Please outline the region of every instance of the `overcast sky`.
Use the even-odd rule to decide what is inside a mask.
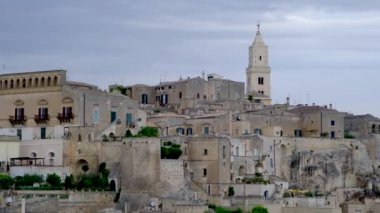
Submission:
[[[332,0],[300,1],[280,0],[276,1],[184,0],[136,0],[90,1],[70,0],[60,1],[0,0],[0,73],[20,72],[55,69],[67,69],[69,80],[81,81],[97,85],[104,89],[110,84],[117,83],[127,85],[141,83],[153,85],[163,81],[178,80],[181,75],[183,78],[200,76],[203,70],[207,73],[218,73],[228,79],[245,82],[245,70],[248,64],[248,47],[254,39],[257,21],[260,20],[263,39],[269,47],[269,60],[272,70],[272,93],[273,103],[283,103],[288,95],[293,103],[316,103],[322,105],[333,104],[338,110],[360,114],[370,113],[380,117],[379,81],[380,53],[380,1],[354,0],[330,1]]]

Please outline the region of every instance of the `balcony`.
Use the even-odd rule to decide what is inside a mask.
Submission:
[[[59,123],[70,123],[74,118],[74,117],[73,113],[58,113],[57,119],[61,122]]]
[[[27,120],[26,116],[23,116],[18,115],[14,116],[9,116],[9,120],[10,122],[13,126],[16,125],[24,125]]]
[[[34,121],[38,124],[45,124],[50,120],[50,116],[47,114],[48,115],[38,114],[40,115],[35,115],[34,117]]]

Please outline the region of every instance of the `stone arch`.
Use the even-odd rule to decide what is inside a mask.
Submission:
[[[38,105],[40,106],[43,106],[48,105],[48,102],[44,99],[42,99],[38,101]]]
[[[81,159],[76,162],[76,168],[79,169],[77,170],[85,173],[90,170],[89,164],[85,159]]]
[[[30,157],[35,158],[37,157],[37,153],[35,152],[31,152],[30,155]]]
[[[35,78],[34,85],[34,87],[39,87],[39,79],[37,78]]]
[[[186,134],[188,135],[192,135],[193,133],[193,131],[191,127],[189,127],[188,129],[187,127]]]
[[[14,87],[14,80],[12,78],[10,81],[10,89],[13,89]]]
[[[5,80],[4,83],[4,89],[8,89],[8,80]]]
[[[110,183],[110,191],[116,191],[116,184],[115,180],[111,180]]]
[[[15,88],[20,88],[20,79],[17,79],[16,82],[16,84]]]
[[[25,77],[23,80],[22,78],[22,88],[26,88],[27,86]]]
[[[44,87],[45,85],[45,78],[43,76],[41,79],[41,86]]]
[[[256,164],[255,167],[255,173],[262,173],[263,171],[263,164],[260,162]]]
[[[58,78],[59,77],[55,76],[54,75],[53,86],[57,86],[58,82]]]
[[[25,103],[21,100],[19,99],[15,101],[14,104],[16,106],[23,106],[24,104]]]
[[[242,164],[239,168],[238,174],[239,176],[243,176],[245,173],[245,168]]]
[[[49,164],[52,165],[54,165],[54,161],[56,156],[54,152],[49,152],[47,156],[48,160],[49,160]]]
[[[50,75],[47,79],[47,86],[50,87],[51,85],[51,79]]]
[[[370,132],[375,133],[376,133],[376,125],[374,123],[372,126],[372,131]]]
[[[73,103],[73,99],[69,97],[66,97],[62,99],[62,103],[64,104]]]
[[[32,87],[32,78],[29,78],[27,87]]]
[[[142,94],[142,104],[148,104],[148,95],[146,94]]]

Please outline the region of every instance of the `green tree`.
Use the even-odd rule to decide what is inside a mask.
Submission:
[[[13,178],[6,174],[0,174],[0,189],[8,189],[12,186],[14,182]]]
[[[75,187],[74,176],[72,175],[68,176],[65,177],[64,185],[65,189],[74,189]]]
[[[153,137],[157,137],[159,136],[158,131],[158,129],[157,128],[146,126],[148,127],[144,127],[138,132],[138,136]]]
[[[58,174],[52,173],[54,174],[48,174],[46,180],[46,182],[52,186],[53,188],[58,187],[60,187],[62,185],[60,176],[56,175]]]
[[[260,206],[257,206],[252,209],[252,213],[268,213],[269,212],[267,208],[264,207],[259,205]]]
[[[133,136],[130,130],[128,130],[130,129],[126,130],[125,137],[133,137]]]

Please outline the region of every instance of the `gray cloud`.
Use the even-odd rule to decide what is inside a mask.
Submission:
[[[261,27],[265,42],[269,45],[270,62],[273,73],[273,98],[275,102],[284,102],[286,96],[290,95],[293,102],[314,102],[322,104],[334,103],[341,110],[359,113],[370,113],[380,116],[378,109],[380,105],[376,97],[376,84],[379,76],[377,72],[380,63],[377,57],[380,51],[380,2],[373,0],[358,1],[354,0],[334,1],[323,0],[303,1],[299,0],[255,1],[229,1],[225,0],[195,1],[126,0],[104,1],[99,0],[85,1],[54,1],[44,0],[34,1],[20,0],[10,1],[0,0],[0,63],[6,66],[0,73],[17,71],[40,70],[61,68],[68,69],[70,79],[92,83],[104,88],[113,83],[133,84],[138,83],[155,84],[161,80],[175,80],[182,76],[199,76],[202,71],[219,73],[227,78],[239,81],[245,81],[245,70],[248,58],[248,47],[254,39],[257,20],[261,21]]]

